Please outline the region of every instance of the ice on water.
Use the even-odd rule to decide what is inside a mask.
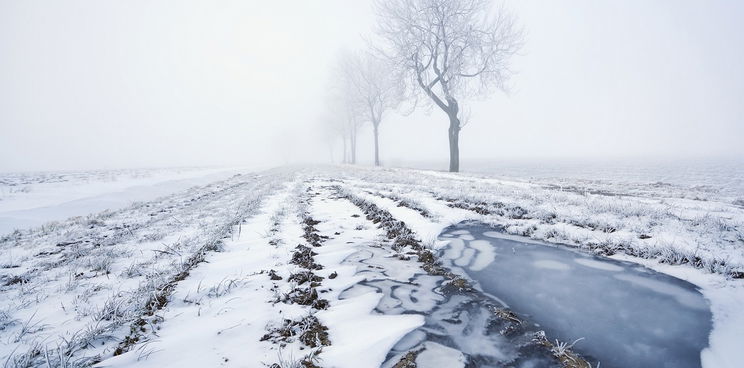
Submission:
[[[513,237],[503,237],[494,229],[481,224],[465,223],[449,228],[441,239],[451,243],[442,253],[454,267],[459,267],[480,285],[483,291],[502,299],[512,310],[546,331],[549,336],[569,343],[582,338],[573,349],[589,357],[591,363],[601,362],[601,367],[700,367],[700,353],[708,344],[708,338],[711,328],[711,315],[708,304],[696,287],[690,283],[629,263],[593,256],[566,247],[543,244],[532,241],[521,242]]]

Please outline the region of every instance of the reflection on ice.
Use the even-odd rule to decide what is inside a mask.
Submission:
[[[597,361],[601,361],[601,367],[700,367],[700,352],[707,346],[711,323],[711,314],[707,303],[693,284],[633,264],[587,255],[566,247],[552,246],[533,241],[521,241],[513,237],[506,238],[492,228],[478,224],[460,224],[449,229],[444,235],[458,235],[469,234],[477,240],[470,241],[443,237],[451,242],[451,248],[445,248],[442,257],[448,258],[454,268],[459,267],[480,285],[483,291],[504,300],[514,312],[539,325],[549,336],[569,342],[583,338],[573,349],[588,357],[595,366]]]
[[[572,270],[570,266],[564,263],[552,260],[538,260],[533,262],[533,266],[537,268],[541,268],[546,269],[562,271],[567,271]]]
[[[497,238],[501,238],[503,234],[499,232],[495,231],[486,231],[481,234],[488,237]],[[446,234],[442,234],[443,237],[449,237],[452,235]]]
[[[639,286],[647,288],[657,293],[664,294],[674,297],[679,303],[691,308],[706,310],[708,309],[708,304],[694,292],[683,288],[679,286],[673,285],[655,280],[628,274],[618,274],[613,276],[617,279],[629,282]]]
[[[614,264],[607,262],[602,262],[584,258],[578,258],[573,261],[587,267],[594,268],[601,270],[617,272],[622,271],[623,267],[618,266]]]

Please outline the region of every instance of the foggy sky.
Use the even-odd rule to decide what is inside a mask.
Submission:
[[[330,147],[318,119],[323,113],[332,67],[339,49],[364,49],[363,37],[373,29],[374,17],[367,0],[270,1],[50,0],[0,0],[0,171],[213,165],[260,165],[331,160],[332,148],[338,161],[340,144]],[[467,102],[471,120],[461,133],[461,159],[515,159],[556,157],[619,158],[658,157],[665,158],[744,157],[744,2],[675,0],[641,1],[561,1],[513,0],[506,3],[527,31],[526,46],[513,63],[517,72],[508,95],[497,91],[487,100]],[[384,162],[447,159],[447,119],[439,110],[420,110],[410,116],[390,115],[381,124],[381,157]],[[372,159],[371,133],[362,134],[359,155],[364,163]]]

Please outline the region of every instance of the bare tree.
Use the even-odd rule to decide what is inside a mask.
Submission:
[[[356,54],[347,53],[342,55],[341,64],[341,69],[343,80],[347,84],[346,88],[350,93],[347,97],[355,107],[366,112],[366,119],[372,123],[374,139],[374,151],[375,165],[380,166],[379,151],[379,127],[385,113],[396,108],[402,101],[403,90],[398,80],[391,71],[391,66],[386,59],[382,59],[370,53]]]
[[[352,164],[356,164],[357,142],[358,133],[366,118],[366,103],[360,96],[358,82],[355,80],[361,78],[357,69],[359,67],[357,58],[347,51],[341,51],[334,73],[334,77],[331,83],[328,106],[329,113],[333,116],[331,120],[333,125],[337,126],[343,134],[344,142],[344,156],[346,157],[347,150],[346,149],[348,142],[348,147],[349,159],[344,161]]]
[[[364,114],[362,108],[353,97],[354,93],[349,84],[344,82],[343,78],[336,78],[330,89],[330,93],[327,98],[326,111],[323,118],[330,130],[342,138],[343,146],[343,163],[356,164],[357,139],[358,133],[361,126],[364,122]]]
[[[378,33],[385,43],[380,51],[402,70],[414,95],[423,93],[429,100],[446,113],[449,119],[448,135],[450,158],[449,171],[459,172],[459,134],[462,127],[460,114],[461,108],[460,104],[463,99],[487,95],[494,87],[504,90],[506,82],[512,73],[509,67],[510,58],[521,48],[523,38],[521,30],[516,26],[514,18],[502,7],[492,10],[490,0],[377,0],[375,4],[378,20]]]
[[[341,138],[342,144],[342,163],[356,163],[356,149],[357,135],[360,123],[358,117],[351,115],[343,104],[334,104],[329,107],[328,111],[323,118],[324,123],[327,125],[329,133]]]
[[[347,103],[341,107],[339,112],[341,118],[346,127],[346,130],[349,143],[350,155],[350,163],[355,165],[357,160],[356,156],[357,150],[357,138],[359,129],[363,122],[360,112],[353,106]]]
[[[338,142],[338,138],[340,137],[343,145],[341,162],[346,164],[346,135],[344,134],[343,127],[338,123],[338,119],[335,119],[326,109],[318,119],[318,123],[323,141],[327,144],[330,156],[330,163],[336,163],[336,152],[335,148]]]

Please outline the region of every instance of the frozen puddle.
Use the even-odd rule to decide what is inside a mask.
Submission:
[[[417,263],[392,257],[384,247],[367,247],[347,257],[344,263],[362,266],[358,275],[364,277],[364,281],[359,282],[343,292],[340,297],[346,299],[372,293],[382,296],[374,311],[383,315],[420,315],[424,325],[405,335],[391,350],[382,368],[394,368],[409,351],[421,352],[415,360],[417,368],[522,367],[558,368],[562,366],[547,349],[533,341],[535,329],[530,326],[513,325],[503,320],[494,317],[493,302],[477,293],[463,294],[450,294],[441,292],[440,285],[444,278],[421,273]],[[506,337],[499,331],[509,331]]]
[[[450,242],[443,255],[453,269],[459,269],[478,282],[483,291],[500,299],[514,312],[544,329],[549,337],[570,343],[581,338],[573,348],[596,367],[599,361],[602,368],[625,367],[701,367],[700,353],[707,345],[712,323],[708,304],[696,287],[688,282],[630,263],[589,255],[567,247],[550,245],[520,238],[506,236],[483,224],[464,223],[446,229],[441,238]]]

